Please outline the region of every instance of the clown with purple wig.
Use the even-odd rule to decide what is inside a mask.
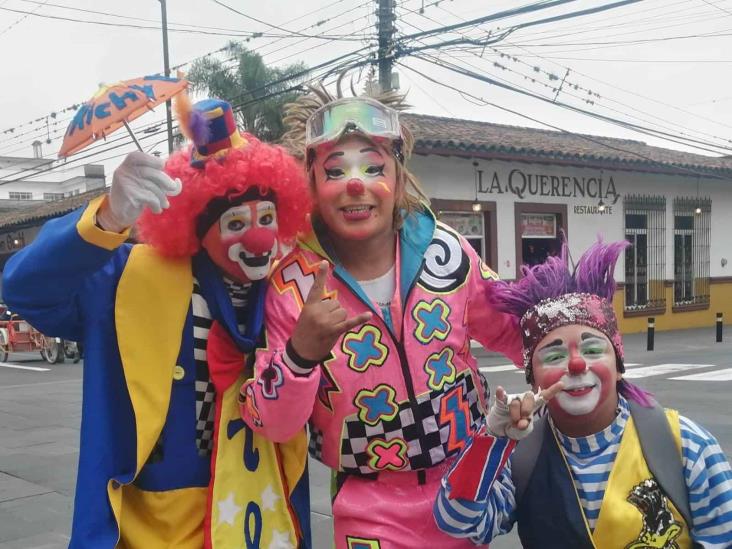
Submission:
[[[626,241],[609,244],[599,241],[584,253],[575,267],[570,267],[566,243],[559,257],[549,257],[544,264],[522,268],[522,278],[515,282],[496,282],[491,300],[497,308],[520,319],[525,375],[533,390],[520,395],[509,395],[499,386],[484,425],[467,444],[443,480],[434,507],[434,516],[439,528],[452,536],[471,539],[478,546],[516,527],[524,548],[705,548],[732,547],[732,470],[716,439],[708,431],[673,410],[662,408],[648,392],[622,378],[625,371],[623,345],[612,303],[616,285],[613,274],[618,257],[627,245]]]

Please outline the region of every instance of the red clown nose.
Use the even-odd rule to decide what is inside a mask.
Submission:
[[[579,374],[583,373],[586,369],[586,363],[584,359],[577,355],[573,355],[570,359],[568,366],[568,369],[571,374]]]
[[[348,181],[347,186],[347,193],[352,196],[359,196],[364,194],[365,190],[364,183],[360,180],[355,178]]]
[[[262,254],[271,250],[274,245],[276,237],[276,232],[270,229],[257,227],[250,229],[243,234],[241,240],[242,246],[248,251],[255,254]]]

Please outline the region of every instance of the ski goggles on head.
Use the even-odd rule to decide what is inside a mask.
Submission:
[[[338,140],[346,133],[357,132],[371,138],[395,141],[401,139],[401,133],[397,111],[386,106],[377,101],[366,98],[348,98],[335,101],[315,111],[306,122],[306,148],[310,149],[319,145]]]

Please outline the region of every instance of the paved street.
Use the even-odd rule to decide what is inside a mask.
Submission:
[[[71,516],[79,432],[82,364],[61,364],[50,366],[40,361],[37,355],[11,355],[7,363],[0,363],[0,549],[46,549],[66,547]],[[728,456],[732,454],[732,422],[729,418],[729,394],[732,387],[732,328],[727,327],[727,342],[715,344],[713,328],[656,334],[656,352],[645,352],[645,336],[639,334],[625,337],[628,376],[645,388],[654,392],[663,403],[698,421],[718,437]],[[316,549],[328,549],[331,534],[328,472],[315,462],[311,466],[314,542]],[[498,356],[481,354],[481,368],[493,388],[499,383],[510,391],[518,391],[524,388],[523,374],[516,371]],[[520,546],[513,534],[492,544],[493,549],[507,549]]]

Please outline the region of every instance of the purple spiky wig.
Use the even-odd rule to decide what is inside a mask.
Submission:
[[[599,238],[582,256],[574,268],[570,268],[567,242],[563,242],[560,256],[549,256],[544,263],[531,267],[521,266],[522,279],[514,282],[495,281],[491,299],[497,309],[520,318],[523,342],[523,360],[527,382],[533,383],[532,358],[537,345],[550,332],[560,327],[572,324],[581,324],[597,329],[608,337],[615,350],[618,371],[625,372],[623,346],[612,303],[616,285],[613,274],[619,256],[629,244],[625,241],[606,244]],[[649,405],[649,394],[622,379],[618,387],[621,393],[643,405]]]

